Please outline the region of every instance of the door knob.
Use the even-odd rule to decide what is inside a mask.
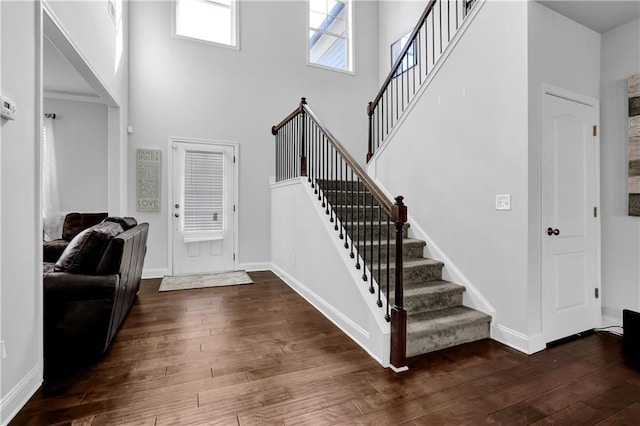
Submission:
[[[554,229],[550,227],[547,230],[547,235],[551,236],[552,235],[556,235],[556,236],[560,234],[560,233],[559,229]]]
[[[179,217],[179,213],[174,213],[174,215],[177,219]]]

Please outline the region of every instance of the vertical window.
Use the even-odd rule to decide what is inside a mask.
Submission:
[[[237,0],[175,0],[175,35],[234,47],[237,47]]]
[[[308,52],[309,58],[309,63],[346,71],[352,71],[351,4],[351,0],[309,0],[309,14],[308,18],[309,26]]]

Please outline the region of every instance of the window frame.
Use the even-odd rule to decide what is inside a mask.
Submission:
[[[180,34],[177,33],[177,11],[178,3],[185,0],[172,0],[172,37],[179,39],[197,42],[229,49],[234,50],[240,50],[240,33],[239,6],[240,0],[230,0],[231,19],[232,29],[231,33],[234,44],[229,44],[207,40]],[[191,1],[196,1],[202,3],[212,3],[220,5],[222,4],[218,1],[214,0],[188,0]]]
[[[411,47],[407,51],[407,53],[411,52],[412,54],[404,58],[399,69],[395,72],[393,77],[394,79],[400,76],[406,72],[417,66],[419,58],[418,57],[418,52],[416,42],[414,39]],[[393,67],[399,57],[399,53],[403,50],[405,45],[410,42],[409,38],[413,31],[411,30],[390,44],[390,56],[391,62],[390,67]],[[402,40],[406,38],[407,40],[403,46]],[[394,59],[395,48],[398,54]]]
[[[311,49],[309,33],[312,29],[310,22],[310,16],[311,8],[310,1],[306,0],[306,28],[305,26],[306,64],[309,66],[320,68],[326,70],[338,72],[346,74],[355,75],[355,60],[354,47],[355,43],[354,38],[354,11],[353,0],[344,0],[348,16],[346,20],[347,26],[347,37],[345,38],[347,41],[347,60],[348,68],[346,69],[338,68],[313,62],[311,60]],[[322,31],[325,33],[332,36],[336,36],[334,33]]]

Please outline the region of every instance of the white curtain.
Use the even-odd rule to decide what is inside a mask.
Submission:
[[[53,124],[53,119],[45,118],[43,128],[43,182],[42,203],[43,215],[44,237],[45,240],[60,238],[62,230],[62,225],[63,217],[60,211],[60,205],[58,189],[56,164],[55,143]]]

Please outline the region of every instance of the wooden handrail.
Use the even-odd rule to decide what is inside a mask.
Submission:
[[[344,160],[354,172],[380,205],[392,218],[395,222],[394,213],[394,202],[389,199],[355,160],[343,146],[324,125],[306,103],[302,107],[308,115],[316,124],[324,134]]]
[[[300,113],[302,112],[302,105],[306,105],[306,98],[302,97],[300,102],[300,106],[293,111],[288,115],[280,122],[277,124],[273,126],[271,131],[273,136],[277,135],[278,131],[283,127],[296,116]]]
[[[411,47],[422,27],[432,10],[438,0],[430,0],[414,28],[407,42],[401,51],[395,63],[374,99],[369,105],[368,110],[369,115],[371,115],[389,85],[393,79],[404,60],[406,54]]]

